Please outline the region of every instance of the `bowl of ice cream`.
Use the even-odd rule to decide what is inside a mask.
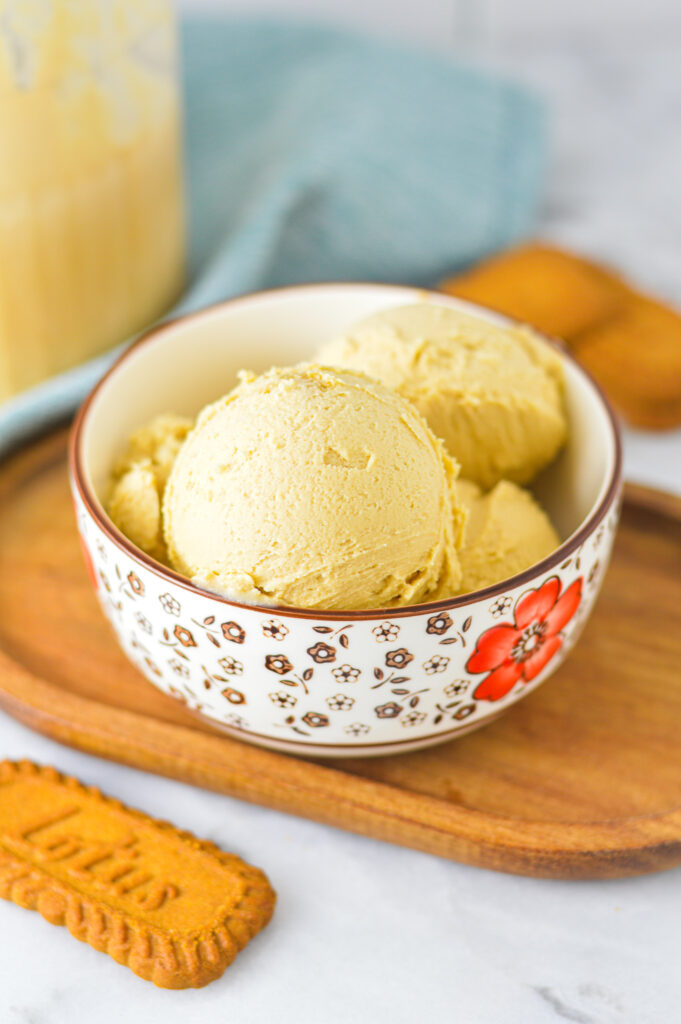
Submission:
[[[596,385],[561,347],[477,306],[418,289],[374,284],[305,285],[245,296],[171,322],[148,333],[125,353],[92,392],[78,414],[71,438],[71,477],[80,535],[95,591],[124,651],[149,681],[225,731],[255,743],[295,753],[331,756],[388,754],[442,742],[489,722],[548,678],[575,644],[598,593],[615,534],[620,496],[620,443],[612,412]]]

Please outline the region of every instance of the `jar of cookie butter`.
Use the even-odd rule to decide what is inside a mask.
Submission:
[[[168,0],[0,0],[0,400],[121,342],[169,309],[182,287],[184,267],[184,226],[180,148],[180,110],[174,13]]]

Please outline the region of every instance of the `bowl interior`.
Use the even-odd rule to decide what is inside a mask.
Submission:
[[[309,359],[320,343],[340,333],[365,316],[398,305],[428,300],[464,310],[503,324],[507,320],[469,303],[416,289],[390,286],[337,284],[305,286],[241,298],[161,328],[146,341],[131,350],[102,383],[83,420],[80,447],[81,465],[86,481],[101,504],[113,461],[132,431],[162,411],[194,416],[202,407],[232,389],[240,368],[260,372],[274,365],[285,365]],[[564,356],[567,411],[570,425],[569,440],[559,457],[535,483],[533,490],[547,509],[563,541],[575,532],[601,501],[612,478],[616,457],[616,435],[605,405],[593,384],[572,360]]]

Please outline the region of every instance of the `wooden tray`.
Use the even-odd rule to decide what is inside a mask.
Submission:
[[[333,761],[333,766],[264,751],[225,737],[144,681],[119,650],[92,593],[80,555],[66,478],[64,431],[24,449],[0,467],[0,706],[30,727],[87,752],[374,837],[476,865],[535,876],[571,878],[617,877],[681,864],[681,500],[660,492],[629,486],[613,563],[593,617],[569,661],[547,684],[482,731],[426,751],[380,759]]]

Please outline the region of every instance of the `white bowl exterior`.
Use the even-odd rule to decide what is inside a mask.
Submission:
[[[448,611],[415,613],[402,609],[387,614],[333,619],[295,616],[278,609],[239,607],[162,577],[114,544],[76,496],[79,530],[92,562],[92,575],[100,601],[128,657],[155,686],[222,726],[263,744],[329,755],[388,753],[417,747],[435,739],[445,739],[483,723],[535,688],[562,663],[590,612],[608,562],[617,520],[617,502],[591,536],[556,569],[543,573],[537,579]],[[491,671],[471,672],[469,661],[490,628],[515,625],[515,611],[525,596],[547,585],[552,589],[545,603],[549,613],[572,586],[578,586],[582,594],[574,613],[557,633],[558,649],[544,669],[530,681],[521,676],[500,699],[479,698],[480,688]],[[535,616],[525,629],[516,631],[518,641],[545,620]]]
[[[559,565],[505,590],[441,613],[400,609],[387,614],[341,617],[237,606],[164,576],[112,540],[86,506],[76,486],[74,490],[79,526],[100,600],[127,655],[152,683],[223,727],[268,746],[329,755],[387,753],[439,741],[483,723],[541,683],[560,664],[577,637],[595,599],[611,549],[620,504],[614,494],[605,517]],[[124,358],[104,382],[86,414],[81,427],[80,450],[85,483],[95,495],[102,495],[114,458],[131,431],[161,411],[191,414],[233,386],[238,368],[263,369],[308,358],[321,342],[366,315],[396,305],[429,299],[504,323],[504,319],[460,301],[409,288],[365,285],[307,286],[243,298],[164,328]],[[564,452],[533,487],[566,540],[602,502],[614,473],[616,442],[613,427],[595,387],[569,360],[564,361],[570,438]],[[505,624],[514,628],[514,613],[526,593],[548,585],[543,604],[579,586],[582,597],[573,615],[554,636],[552,659],[530,680],[521,675],[507,693],[495,700],[481,698],[489,671],[471,672],[469,659],[490,629]],[[543,643],[549,627],[539,619],[533,625]]]

